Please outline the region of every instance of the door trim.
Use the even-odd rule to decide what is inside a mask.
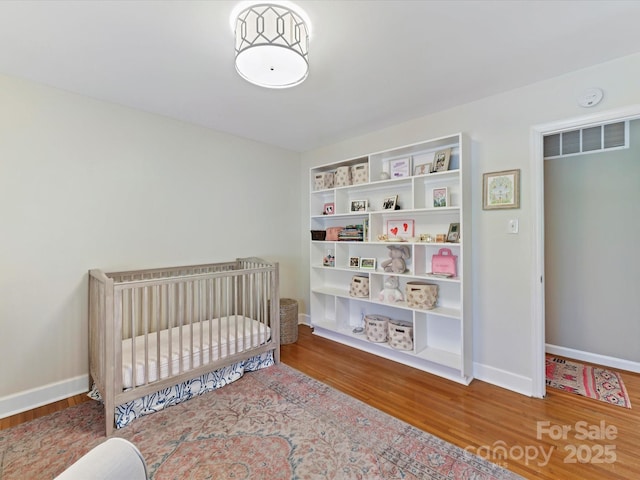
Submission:
[[[530,186],[532,190],[533,206],[532,218],[534,223],[533,228],[533,258],[531,286],[533,294],[532,299],[532,329],[531,333],[532,343],[532,396],[539,398],[544,397],[546,392],[545,379],[545,301],[544,278],[544,169],[543,136],[549,134],[574,129],[587,127],[607,122],[631,120],[640,118],[640,104],[599,112],[594,112],[588,115],[532,126],[530,134],[530,156],[531,178]]]

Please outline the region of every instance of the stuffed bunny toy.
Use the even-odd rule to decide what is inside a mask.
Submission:
[[[385,272],[389,272],[401,274],[407,271],[405,259],[410,258],[410,250],[408,246],[402,246],[392,245],[388,246],[390,259],[383,261],[381,265]]]

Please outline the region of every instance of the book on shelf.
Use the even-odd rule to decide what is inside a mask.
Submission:
[[[348,225],[340,231],[338,235],[338,241],[363,241],[364,236],[363,235],[364,230],[363,225]]]

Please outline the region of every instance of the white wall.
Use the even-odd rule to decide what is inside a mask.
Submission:
[[[87,271],[91,268],[114,270],[213,262],[254,255],[281,262],[281,295],[296,298],[303,296],[297,275],[301,249],[298,239],[300,211],[299,154],[157,116],[0,75],[0,353],[0,416],[39,397],[68,396],[71,389],[84,387],[87,370]]]
[[[640,237],[640,120],[630,121],[630,148],[552,159],[544,162],[545,212],[546,342],[554,346],[640,363],[640,349],[637,344],[640,337],[640,305],[637,298],[640,284],[640,257],[637,253],[637,242]]]
[[[308,193],[309,188],[308,167],[358,156],[461,131],[470,135],[473,190],[473,223],[474,357],[476,377],[524,393],[532,393],[535,365],[531,338],[534,324],[533,306],[535,301],[532,288],[535,274],[533,257],[535,244],[533,195],[530,152],[531,126],[582,116],[588,112],[578,106],[575,99],[588,87],[599,86],[605,91],[605,100],[589,112],[605,110],[640,103],[640,92],[636,81],[640,76],[640,54],[630,56],[508,92],[362,136],[304,154],[301,178],[303,199],[307,206],[301,220],[306,227],[300,240],[308,244]],[[481,199],[482,173],[515,168],[521,169],[521,209],[515,210],[483,211]],[[507,220],[518,217],[520,224],[520,234],[512,235],[506,234]],[[304,277],[308,283],[309,271],[305,267]],[[307,248],[304,266],[309,264]]]

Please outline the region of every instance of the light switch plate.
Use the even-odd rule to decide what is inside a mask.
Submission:
[[[510,219],[508,222],[507,231],[508,233],[513,234],[518,234],[519,230],[519,223],[518,219]]]

